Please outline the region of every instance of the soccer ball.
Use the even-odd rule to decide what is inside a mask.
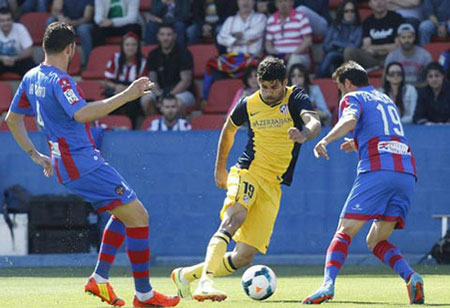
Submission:
[[[266,266],[262,265],[256,265],[247,269],[244,273],[242,277],[242,285],[245,293],[251,298],[255,300],[264,300],[268,298],[275,292],[276,286],[276,278],[275,274],[272,269]]]

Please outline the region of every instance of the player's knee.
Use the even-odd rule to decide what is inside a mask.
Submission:
[[[377,237],[369,233],[366,238],[366,243],[370,251],[373,251],[374,248],[379,241]]]
[[[229,216],[227,215],[223,220],[220,227],[222,229],[224,229],[233,235],[239,228],[244,222],[247,216],[247,212],[245,211],[238,211]]]
[[[133,201],[132,207],[130,208],[131,214],[130,212],[131,215],[128,226],[135,227],[144,227],[149,225],[149,216],[147,211],[142,203],[137,199],[138,200]]]

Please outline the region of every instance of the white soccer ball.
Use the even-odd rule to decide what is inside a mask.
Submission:
[[[244,273],[242,277],[242,285],[245,293],[251,298],[255,300],[264,300],[268,298],[275,292],[276,286],[276,278],[275,274],[272,269],[266,266],[262,265],[256,265],[247,269]]]

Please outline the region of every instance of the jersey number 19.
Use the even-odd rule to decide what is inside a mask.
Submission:
[[[385,107],[387,105],[380,104],[378,104],[376,108],[379,112],[380,111],[383,122],[384,130],[385,135],[390,135],[390,131],[389,127],[391,122],[393,127],[393,131],[396,135],[403,136],[404,136],[404,133],[401,121],[396,108],[392,105],[388,105],[387,106],[386,110]],[[391,121],[388,121],[387,114],[389,115]],[[386,111],[387,108],[387,113]]]

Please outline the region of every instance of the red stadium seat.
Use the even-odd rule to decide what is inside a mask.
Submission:
[[[105,43],[111,45],[120,45],[122,40],[122,36],[110,36],[105,38]]]
[[[104,99],[104,95],[103,94],[104,88],[103,83],[99,81],[89,80],[84,80],[77,83],[78,85],[82,90],[84,94],[84,98],[87,100],[91,101],[95,101]]]
[[[331,112],[338,108],[337,107],[339,103],[339,97],[337,85],[332,79],[326,78],[322,78],[324,79],[314,79],[311,83],[318,85],[320,88],[324,96],[324,98]]]
[[[205,72],[206,64],[209,59],[218,55],[217,49],[214,45],[210,44],[202,44],[200,45],[192,45],[188,47],[193,56],[194,68],[194,78],[203,78],[204,72]]]
[[[441,54],[445,51],[450,49],[450,43],[438,42],[434,43],[430,43],[426,44],[423,46],[431,55],[433,59],[433,61],[438,61],[439,58]]]
[[[152,5],[152,0],[140,0],[140,4],[139,9],[141,12],[148,12],[150,9]]]
[[[22,76],[16,73],[10,72],[0,73],[0,80],[5,80],[9,81],[14,80],[21,80],[22,78]]]
[[[115,128],[124,129],[132,129],[132,123],[130,119],[127,116],[123,115],[110,115],[98,120],[99,124],[103,124],[106,125],[107,129]]]
[[[90,55],[86,70],[82,74],[82,79],[104,79],[104,74],[106,67],[108,61],[114,53],[120,51],[120,47],[115,45],[103,45],[105,46],[100,46],[93,49]]]
[[[147,130],[150,126],[151,122],[156,119],[162,117],[158,115],[149,115],[151,116],[147,116],[143,122],[141,126],[141,130]]]
[[[81,57],[77,49],[75,49],[74,57],[73,57],[70,65],[68,70],[68,74],[72,76],[77,76],[80,74],[81,66]]]
[[[361,22],[362,22],[366,19],[371,15],[372,15],[372,11],[371,9],[361,8],[360,7],[359,12],[361,20]]]
[[[342,0],[330,0],[329,3],[328,8],[331,10],[337,10],[342,2]]]
[[[8,110],[12,100],[13,96],[12,90],[8,83],[0,82],[0,114]]]
[[[24,119],[25,127],[27,130],[28,131],[38,131],[37,125],[34,117],[29,116],[25,116]],[[9,131],[9,129],[6,123],[4,121],[0,123],[0,131]]]
[[[381,88],[382,84],[382,78],[369,78],[369,84],[373,86],[376,89]]]
[[[207,104],[203,110],[206,113],[226,113],[236,93],[239,89],[243,87],[242,81],[238,79],[226,79],[222,80],[219,80],[213,83],[211,87],[209,95]]]
[[[358,7],[361,9],[370,9],[370,7],[368,1],[362,2],[358,1]]]
[[[44,34],[46,27],[47,18],[51,17],[51,14],[46,12],[31,12],[25,14],[20,17],[19,22],[23,24],[28,30],[30,34],[33,41],[34,45],[38,45],[42,44]]]
[[[225,122],[225,117],[222,115],[202,115],[200,116],[195,118],[191,121],[191,125],[193,130],[218,130],[222,129],[223,125]]]
[[[377,70],[370,71],[368,74],[369,77],[375,77],[373,78],[378,77],[378,78],[381,77],[383,74],[383,69],[375,69]]]

